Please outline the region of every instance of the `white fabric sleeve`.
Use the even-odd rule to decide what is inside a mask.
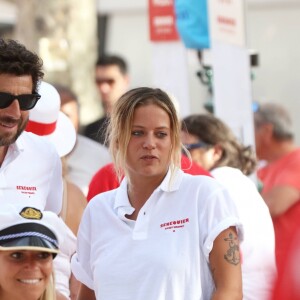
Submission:
[[[89,208],[89,204],[85,210],[82,217],[77,236],[77,251],[72,257],[71,262],[71,266],[72,272],[77,280],[81,282],[89,288],[94,290],[93,277],[91,267],[91,258],[90,254],[91,250],[91,216]]]
[[[57,151],[54,151],[52,156],[53,166],[52,174],[51,174],[49,186],[49,192],[46,203],[45,210],[47,210],[52,211],[58,215],[61,211],[62,207],[63,189],[62,172],[62,166],[60,158],[56,152]]]
[[[243,239],[243,229],[241,221],[239,219],[237,211],[235,204],[229,195],[228,191],[224,188],[216,187],[213,192],[204,203],[204,207],[199,208],[199,232],[202,232],[200,239],[203,251],[207,262],[209,262],[209,254],[212,249],[214,241],[219,234],[223,231],[227,229],[232,226],[236,227],[240,243]]]
[[[70,299],[70,288],[71,266],[71,256],[75,253],[76,249],[76,238],[72,231],[67,226],[64,222],[64,225],[61,230],[63,231],[64,240],[59,244],[60,251],[53,261],[53,263],[55,274],[55,285],[56,289],[68,299]]]

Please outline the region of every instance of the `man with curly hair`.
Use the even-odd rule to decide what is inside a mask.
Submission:
[[[58,215],[62,207],[62,168],[60,159],[53,145],[40,137],[34,134],[24,131],[29,118],[29,112],[38,102],[41,96],[38,93],[39,89],[39,85],[44,75],[42,68],[43,64],[39,56],[25,48],[25,46],[14,40],[5,40],[0,38],[0,211],[8,203],[14,205],[21,205],[30,207],[34,207],[42,211],[47,210],[52,211]],[[36,127],[38,131],[45,134],[55,127],[55,123],[51,124],[47,124],[43,127]],[[57,290],[56,300],[62,300],[67,299],[62,293]],[[42,126],[39,122],[34,126]]]
[[[9,201],[13,203],[25,203],[43,210],[50,210],[59,215],[62,203],[61,161],[53,146],[47,143],[35,135],[24,131],[29,117],[29,111],[37,104],[40,97],[38,93],[38,86],[43,77],[42,62],[38,55],[30,51],[23,45],[16,41],[0,39],[0,204]],[[40,130],[47,130],[46,127]]]

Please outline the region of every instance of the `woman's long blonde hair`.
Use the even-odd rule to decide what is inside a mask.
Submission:
[[[53,272],[50,278],[49,282],[45,290],[39,299],[40,300],[56,300],[56,296],[55,283],[54,274]]]

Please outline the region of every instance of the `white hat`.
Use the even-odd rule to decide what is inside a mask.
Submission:
[[[21,207],[17,205],[6,204],[1,208],[0,215],[0,251],[27,250],[49,252],[55,254],[59,253],[59,246],[62,242],[63,239],[64,225],[63,221],[54,213],[50,211],[40,211],[39,209],[31,207]]]
[[[76,131],[70,119],[65,114],[60,111],[60,106],[61,102],[59,92],[50,84],[42,81],[37,92],[42,96],[36,105],[29,113],[29,120],[25,130],[41,136],[45,138],[54,144],[60,157],[62,157],[72,151],[76,141]]]

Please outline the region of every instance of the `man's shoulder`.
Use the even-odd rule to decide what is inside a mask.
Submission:
[[[109,119],[105,116],[102,117],[90,123],[85,126],[85,132],[88,131],[92,131],[90,130],[94,131],[94,129],[99,130],[100,127],[106,124],[107,124],[108,120]]]
[[[291,156],[294,157],[296,157],[300,159],[300,147],[298,147],[293,151],[291,152]]]
[[[83,135],[101,144],[104,144],[105,142],[105,135],[109,119],[105,116],[87,125],[83,128]]]
[[[287,153],[281,157],[276,161],[272,164],[272,162],[270,165],[278,166],[279,168],[290,167],[294,167],[292,168],[299,167],[300,169],[300,148],[297,148]]]
[[[99,154],[109,156],[109,152],[107,148],[103,145],[85,136],[78,134],[77,137],[77,142],[73,151],[74,152],[79,152],[83,151],[85,153],[94,153],[98,156]],[[70,156],[72,156],[72,151],[71,154]]]
[[[25,149],[23,150],[28,151],[30,148],[30,153],[37,154],[41,154],[39,155],[45,154],[49,155],[49,153],[58,155],[54,146],[48,141],[40,136],[34,134],[29,132],[24,131],[17,140],[16,143],[20,149]]]

